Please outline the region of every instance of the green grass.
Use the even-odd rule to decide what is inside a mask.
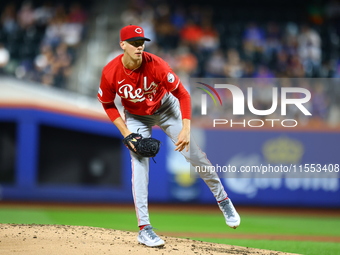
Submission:
[[[272,250],[277,251],[281,251],[309,255],[340,255],[340,243],[322,242],[293,241],[263,240],[236,239],[228,239],[198,238],[193,238],[196,240],[218,243],[234,245],[239,246],[256,248]]]
[[[207,214],[197,212],[196,214],[185,212],[168,213],[151,211],[151,223],[162,232],[189,232],[212,233],[265,234],[296,235],[305,235],[340,236],[340,217],[328,217],[322,218],[318,217],[284,216],[273,216],[242,214],[242,222],[240,227],[236,230],[230,229],[225,225],[223,217],[219,212]],[[41,224],[80,225],[134,231],[138,231],[135,213],[133,210],[124,210],[64,209],[56,210],[58,209],[8,208],[0,207],[0,223],[7,223],[28,224],[32,223]],[[198,240],[258,248],[282,251],[310,255],[331,255],[340,254],[340,244],[328,242],[308,242],[265,240],[227,239],[195,238]]]
[[[286,216],[254,216],[242,214],[242,220],[241,225],[237,230],[238,233],[256,234],[265,234],[269,233],[274,234],[314,235],[321,235],[340,236],[340,217],[331,217],[331,218]],[[201,232],[226,233],[226,226],[223,224],[224,220],[219,213],[207,215],[201,214],[195,214],[197,215],[182,213],[173,214],[167,213],[160,213],[156,214],[151,214],[153,224],[159,226],[164,225],[164,218],[168,224],[165,226],[168,231]],[[231,229],[227,231],[235,231]]]
[[[134,231],[137,231],[136,217],[134,211],[117,211],[97,210],[99,211],[91,210],[72,210],[64,209],[60,210],[50,209],[22,209],[0,208],[0,223],[32,224],[32,223],[39,224],[58,224],[65,225],[88,226],[108,228]]]

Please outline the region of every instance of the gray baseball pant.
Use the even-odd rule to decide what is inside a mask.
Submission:
[[[175,143],[177,142],[177,138],[182,128],[182,118],[178,100],[171,93],[166,93],[162,100],[162,104],[158,110],[152,115],[134,115],[125,110],[125,121],[127,126],[130,131],[142,134],[143,137],[151,137],[152,127],[156,125],[160,127],[170,138]],[[132,175],[132,190],[137,218],[138,220],[138,226],[150,224],[148,208],[148,194],[149,172],[149,158],[141,157],[131,151]],[[204,171],[198,171],[200,176],[205,182],[210,189],[217,201],[221,201],[227,197],[227,194],[216,172]],[[192,137],[191,137],[189,153],[184,150],[181,153],[192,166],[211,166],[210,162],[207,158],[205,153],[200,149]]]

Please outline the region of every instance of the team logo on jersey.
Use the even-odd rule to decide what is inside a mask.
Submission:
[[[100,87],[98,90],[98,92],[102,98],[103,93]]]
[[[142,33],[142,29],[140,28],[136,28],[135,31],[136,33],[141,34]]]
[[[118,92],[119,96],[124,99],[126,99],[130,101],[135,103],[144,101],[147,97],[152,102],[157,91],[158,85],[157,83],[153,82],[152,81],[148,87],[147,78],[145,75],[144,79],[144,83],[142,88],[136,88],[130,84],[125,84],[119,87]]]
[[[173,83],[175,80],[175,78],[173,74],[172,73],[168,73],[167,78],[168,82]]]

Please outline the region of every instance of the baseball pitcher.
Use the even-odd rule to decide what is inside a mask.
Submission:
[[[108,63],[103,69],[98,94],[98,98],[102,104],[108,116],[122,134],[124,144],[130,149],[132,169],[132,190],[138,224],[140,230],[137,238],[138,242],[151,247],[163,246],[165,242],[154,232],[149,219],[148,202],[149,159],[156,155],[159,149],[159,141],[151,137],[152,127],[157,125],[167,134],[176,146],[175,150],[180,152],[193,166],[211,166],[210,162],[193,140],[190,141],[190,127],[191,109],[190,96],[177,76],[163,59],[153,54],[144,51],[146,41],[151,41],[144,34],[142,27],[131,25],[127,25],[120,30],[120,46],[124,52]],[[240,223],[240,217],[226,193],[219,178],[215,172],[205,172],[201,171],[200,175],[212,192],[225,218],[226,224],[232,228],[238,227]],[[114,101],[117,94],[120,98],[125,112],[125,122],[121,117]]]

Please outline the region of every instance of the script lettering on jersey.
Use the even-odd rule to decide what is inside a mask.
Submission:
[[[118,92],[121,98],[123,98],[135,103],[144,101],[146,99],[146,95],[150,101],[152,101],[157,90],[158,84],[154,83],[156,82],[151,82],[149,86],[147,84],[147,78],[145,75],[144,79],[143,88],[144,89],[140,88],[135,89],[132,85],[128,84],[125,84],[120,87],[119,86]]]
[[[133,102],[140,102],[145,100],[144,94],[141,88],[134,90],[133,86],[129,84],[124,84],[126,85],[121,86],[118,91],[119,92],[121,97]]]

